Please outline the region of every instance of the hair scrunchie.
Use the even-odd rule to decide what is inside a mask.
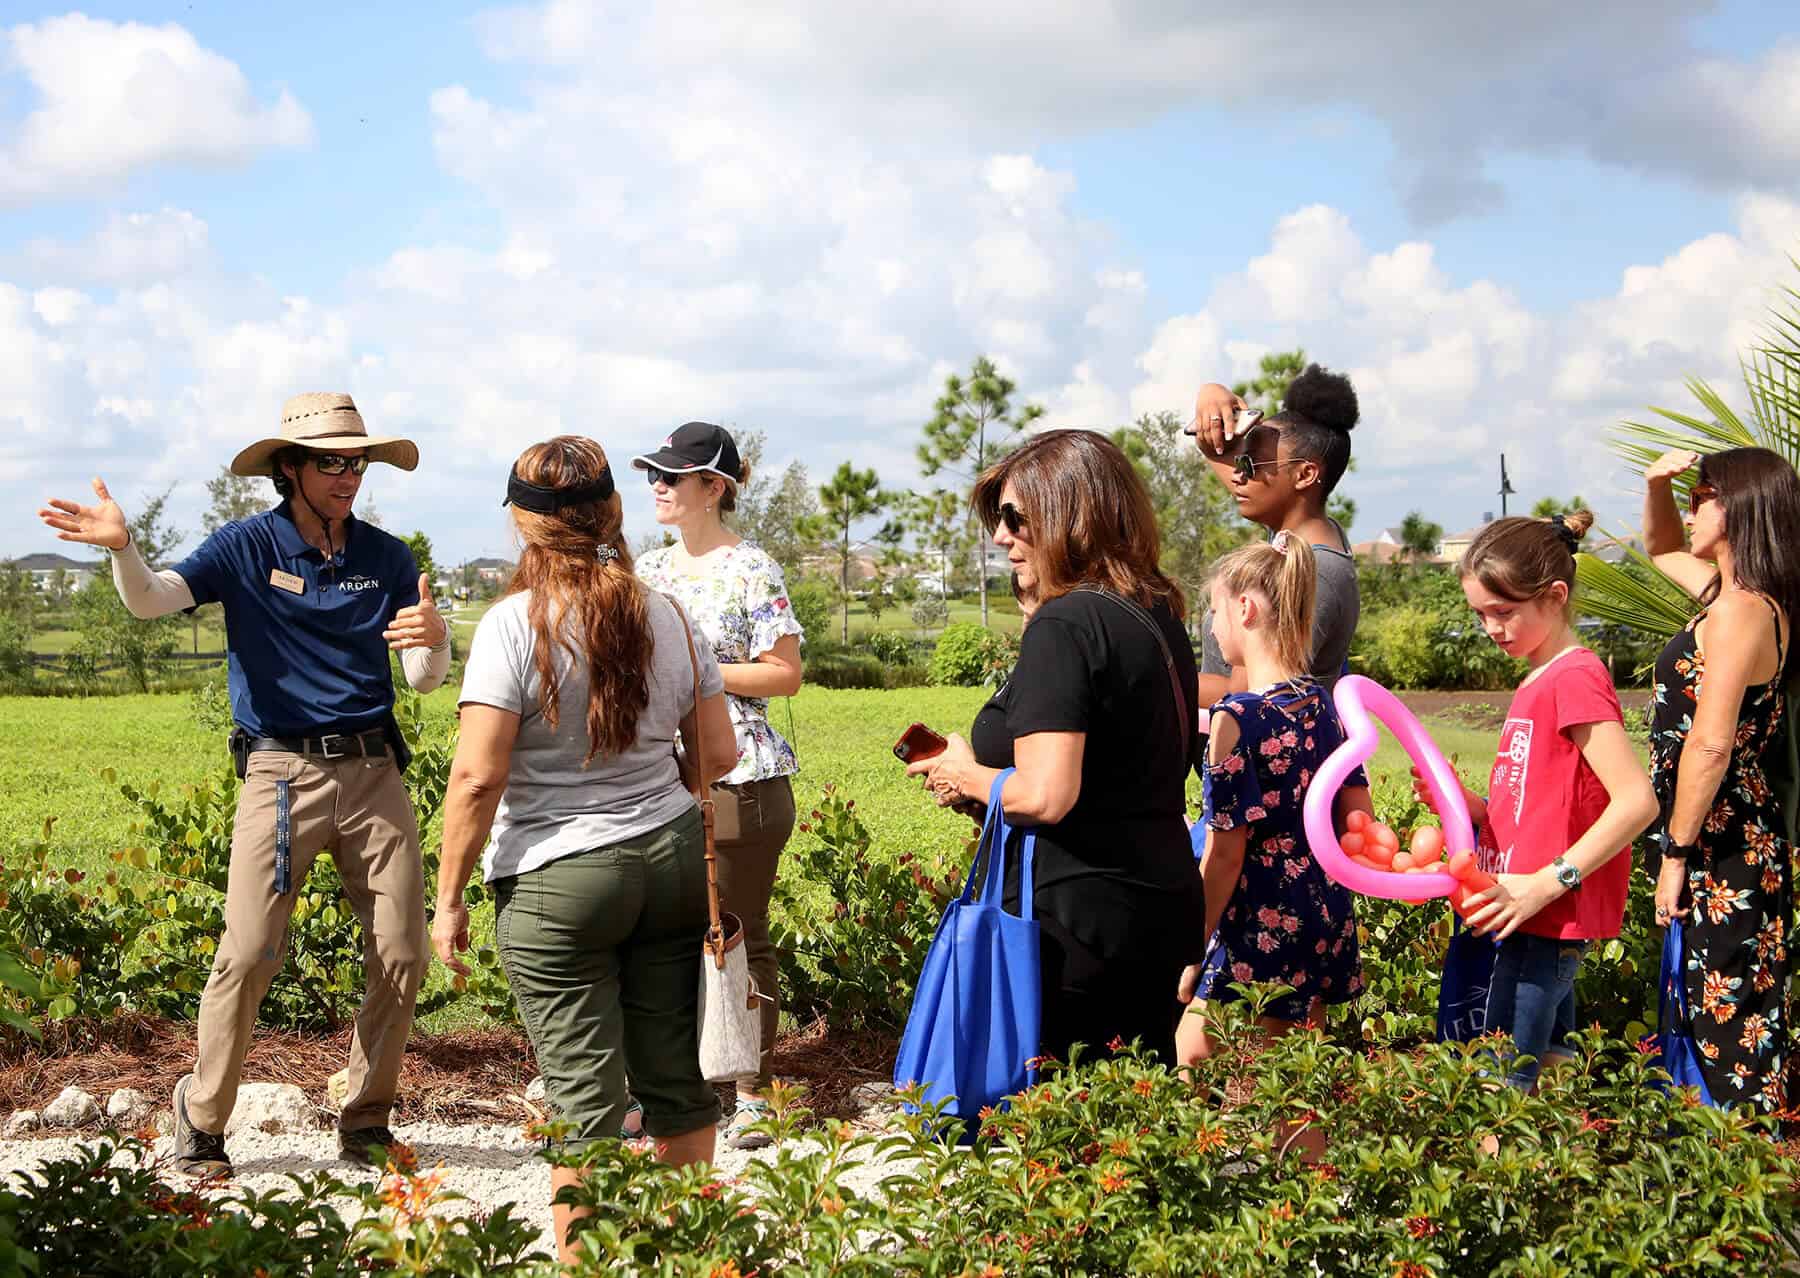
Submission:
[[[1573,529],[1569,527],[1563,515],[1557,514],[1550,517],[1550,522],[1558,535],[1572,555],[1578,551],[1581,540],[1580,535]]]

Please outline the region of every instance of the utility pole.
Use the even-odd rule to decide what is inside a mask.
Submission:
[[[1507,498],[1516,491],[1510,483],[1506,467],[1505,456],[1503,452],[1500,456],[1500,485],[1499,494],[1501,501],[1501,514],[1504,519],[1507,515]]]

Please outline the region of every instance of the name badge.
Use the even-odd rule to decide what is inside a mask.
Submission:
[[[305,583],[301,577],[274,568],[270,575],[269,584],[274,587],[298,595],[305,594]]]

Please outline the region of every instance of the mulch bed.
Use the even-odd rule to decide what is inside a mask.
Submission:
[[[0,1044],[0,1118],[13,1109],[43,1106],[66,1086],[78,1086],[103,1101],[116,1088],[136,1088],[156,1104],[164,1106],[175,1081],[192,1068],[195,1051],[194,1023],[128,1014],[97,1022],[51,1023],[40,1042],[11,1036]],[[518,1031],[497,1029],[413,1036],[405,1058],[395,1122],[512,1121],[542,1116],[522,1095],[537,1071],[528,1040]],[[822,1021],[779,1039],[772,1063],[778,1077],[806,1086],[804,1102],[820,1118],[855,1116],[849,1093],[859,1084],[890,1077],[895,1047],[892,1036],[832,1033]],[[329,1077],[346,1066],[351,1030],[330,1034],[267,1030],[257,1032],[242,1075],[245,1082],[282,1082],[296,1084],[316,1103],[325,1104]],[[729,1089],[720,1089],[729,1107]]]
[[[1420,719],[1435,718],[1449,720],[1472,728],[1497,730],[1503,725],[1513,692],[1508,690],[1493,691],[1414,691],[1400,693],[1400,700]],[[1627,709],[1641,709],[1648,704],[1651,694],[1648,689],[1619,689],[1620,702]]]

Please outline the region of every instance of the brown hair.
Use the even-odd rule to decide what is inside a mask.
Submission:
[[[1304,539],[1282,531],[1270,542],[1250,544],[1224,555],[1216,565],[1210,582],[1234,596],[1255,590],[1269,600],[1273,613],[1274,650],[1282,665],[1295,674],[1309,673],[1312,626],[1316,600],[1317,564],[1313,549]]]
[[[1749,447],[1725,450],[1701,458],[1698,479],[1715,487],[1725,515],[1725,540],[1730,549],[1736,586],[1769,598],[1782,610],[1790,628],[1800,607],[1800,552],[1794,545],[1795,530],[1800,528],[1800,477],[1781,455],[1769,449]],[[1700,598],[1701,606],[1709,606],[1717,597],[1721,584],[1717,576]],[[1792,668],[1792,645],[1789,641],[1786,668]]]
[[[970,503],[990,536],[1000,519],[1001,492],[1010,483],[1029,529],[1032,546],[1043,557],[1037,594],[1040,602],[1047,602],[1086,582],[1101,585],[1148,608],[1165,601],[1176,620],[1186,618],[1186,603],[1179,586],[1159,569],[1160,537],[1152,503],[1143,481],[1122,451],[1104,436],[1088,430],[1064,429],[1037,434],[977,477]]]
[[[735,482],[726,482],[717,503],[718,509],[722,514],[730,514],[736,511],[740,488],[750,483],[751,468],[748,463],[743,463]],[[703,477],[723,472],[700,472]]]
[[[534,662],[541,684],[541,712],[552,729],[558,724],[560,680],[555,658],[558,647],[587,667],[589,691],[586,721],[589,748],[584,765],[599,754],[621,754],[635,739],[638,720],[650,701],[647,676],[655,645],[643,588],[634,575],[632,557],[622,535],[621,499],[616,491],[607,498],[540,514],[512,506],[513,520],[525,545],[506,593],[531,592],[527,611],[534,638]],[[585,437],[560,436],[526,449],[514,465],[518,477],[530,483],[555,489],[594,482],[609,468],[600,444]]]
[[[1459,568],[1460,577],[1474,577],[1485,589],[1505,599],[1522,603],[1537,599],[1559,581],[1568,587],[1572,603],[1576,572],[1575,550],[1593,523],[1593,514],[1585,509],[1550,518],[1506,517],[1483,526],[1463,555]]]

